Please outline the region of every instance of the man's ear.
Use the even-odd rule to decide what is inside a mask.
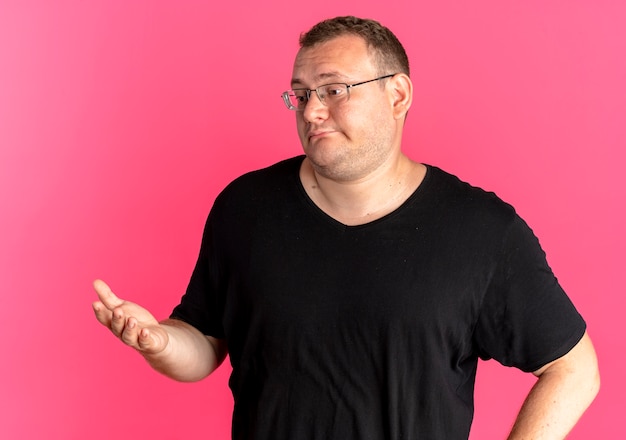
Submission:
[[[406,115],[412,103],[413,91],[412,83],[407,74],[400,73],[389,79],[388,86],[391,91],[394,119],[403,119]]]

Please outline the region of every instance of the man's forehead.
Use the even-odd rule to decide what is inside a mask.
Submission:
[[[302,84],[310,82],[327,81],[343,81],[353,78],[361,72],[369,71],[373,66],[373,60],[364,40],[358,36],[346,35],[322,42],[310,47],[301,48],[297,53],[294,63],[292,83]]]
[[[356,35],[347,34],[332,38],[328,40],[322,41],[310,46],[300,48],[296,55],[296,62],[301,59],[302,60],[326,54],[343,53],[358,53],[364,56],[369,55],[369,49],[365,40],[361,37]]]
[[[304,84],[308,82],[312,82],[316,83],[321,82],[344,81],[350,79],[350,76],[340,71],[334,70],[329,71],[322,71],[309,77],[300,77],[295,75],[296,71],[293,76],[290,84]]]

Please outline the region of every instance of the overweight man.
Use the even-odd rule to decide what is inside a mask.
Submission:
[[[585,323],[554,277],[536,237],[512,206],[434,166],[420,163],[402,153],[402,134],[414,93],[406,52],[392,32],[374,20],[338,16],[319,23],[301,36],[289,89],[281,95],[287,111],[292,111],[304,154],[238,177],[217,197],[206,222],[199,256],[187,290],[169,318],[161,321],[139,305],[118,298],[102,280],[93,283],[99,299],[93,305],[97,320],[145,358],[154,369],[178,381],[199,381],[213,372],[228,355],[232,366],[231,387],[234,398],[232,438],[265,440],[468,439],[473,413],[473,392],[478,359],[491,359],[537,376],[510,433],[510,439],[563,439],[595,397],[599,387],[597,360]]]

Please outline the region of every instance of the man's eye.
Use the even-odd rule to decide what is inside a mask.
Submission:
[[[338,97],[342,95],[345,91],[346,90],[342,87],[336,86],[331,86],[326,89],[326,94],[330,97]]]
[[[302,92],[298,91],[294,93],[294,99],[299,103],[306,103],[307,101],[307,94],[306,92]]]

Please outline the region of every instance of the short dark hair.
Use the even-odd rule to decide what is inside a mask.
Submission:
[[[395,73],[401,73],[410,74],[408,58],[404,48],[396,36],[386,27],[371,19],[364,19],[352,16],[342,16],[325,20],[315,25],[307,32],[300,35],[299,43],[301,48],[306,48],[346,35],[355,35],[364,39],[368,47],[374,51],[376,63],[378,66],[380,75]]]

